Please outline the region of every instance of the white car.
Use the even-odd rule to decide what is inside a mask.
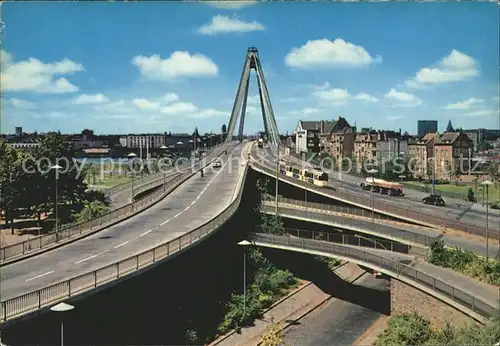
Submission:
[[[221,166],[222,166],[220,161],[218,160],[213,163],[213,168],[221,168]]]

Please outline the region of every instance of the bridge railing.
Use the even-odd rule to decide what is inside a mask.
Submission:
[[[128,181],[114,186],[109,188],[104,191],[106,197],[108,197],[121,191],[128,189],[132,187],[132,182]],[[157,180],[161,178],[163,174],[160,172],[134,179],[134,186],[139,186],[143,184],[146,184],[154,180]],[[191,161],[190,159],[189,162],[178,167],[179,169],[183,169],[188,166]],[[213,151],[219,148],[221,146],[217,145],[213,146],[210,152],[213,153]]]
[[[283,230],[284,234],[291,237],[308,239],[322,241],[344,245],[368,248],[408,254],[410,250],[410,246],[406,244],[403,244],[389,240],[383,239],[372,239],[358,235],[338,234],[330,233],[326,231],[318,230],[314,231],[310,230],[293,228],[284,228]],[[255,227],[255,233],[266,234],[272,234],[274,233],[264,227]]]
[[[416,244],[420,244],[428,248],[437,238],[417,233],[397,229],[389,226],[376,223],[366,226],[353,225],[352,222],[337,218],[333,215],[326,214],[318,211],[319,209],[315,210],[307,209],[297,209],[292,205],[287,206],[282,204],[279,206],[278,213],[283,217],[309,219],[313,222],[318,222],[323,221],[329,224],[336,225],[355,231],[361,231],[378,236],[386,236],[396,240],[406,241]],[[262,210],[266,213],[275,214],[275,207],[270,205],[262,205]]]
[[[177,253],[211,234],[230,219],[238,209],[242,197],[248,165],[243,172],[244,176],[238,188],[237,198],[216,217],[197,228],[179,237],[159,245],[154,248],[101,268],[90,272],[49,286],[0,303],[0,323],[43,308],[77,295],[104,285],[138,271]]]
[[[82,235],[99,228],[103,228],[118,221],[143,210],[168,194],[185,181],[196,173],[193,171],[200,169],[203,164],[209,164],[209,160],[197,162],[192,170],[183,173],[179,173],[165,182],[163,188],[159,189],[152,193],[119,208],[110,211],[102,215],[83,222],[67,225],[55,231],[28,239],[28,240],[16,243],[0,248],[0,265],[1,263],[14,258],[19,258],[67,239]],[[163,184],[163,178],[154,180],[139,187],[138,193],[143,192]]]
[[[486,236],[485,228],[465,223],[423,213],[413,210],[384,203],[383,201],[377,200],[374,210],[378,213],[384,213],[393,216],[399,217],[419,223],[438,227],[458,230],[484,237]],[[371,198],[358,196],[330,188],[321,187],[288,177],[281,175],[280,179],[298,187],[312,191],[322,195],[335,198],[346,203],[350,203],[366,209],[371,209]],[[260,171],[275,178],[276,171],[255,162],[251,162],[252,166],[259,171]],[[494,238],[498,237],[499,230],[489,229],[489,237]],[[401,197],[393,197],[396,199]]]
[[[471,294],[467,293],[460,289],[422,271],[393,259],[382,256],[361,248],[348,247],[332,243],[308,239],[274,235],[253,233],[249,236],[251,241],[272,244],[310,250],[332,255],[333,257],[338,256],[371,264],[386,271],[388,275],[397,278],[403,276],[433,292],[440,294],[485,318],[491,318],[496,312],[498,303],[489,303],[475,297]]]
[[[280,203],[298,206],[305,208],[312,209],[317,209],[334,213],[345,214],[362,217],[369,218],[374,218],[377,220],[384,220],[386,221],[395,219],[389,216],[375,212],[376,213],[372,213],[372,210],[362,209],[357,207],[353,207],[341,205],[329,204],[313,202],[279,196],[278,199]],[[273,203],[274,196],[273,196],[264,203],[269,204]]]

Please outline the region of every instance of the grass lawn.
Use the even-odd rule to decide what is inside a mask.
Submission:
[[[106,175],[103,180],[96,176],[95,185],[96,186],[100,188],[108,188],[125,183],[130,181],[131,176],[120,175],[114,174],[116,175]],[[90,176],[88,180],[87,178],[87,183],[92,184],[94,180]]]
[[[469,188],[472,188],[475,193],[476,197],[480,201],[483,197],[483,193],[479,190],[482,186],[478,185],[478,190],[476,196],[475,186],[474,184],[468,185],[460,185],[456,186],[453,182],[449,184],[439,184],[435,185],[436,191],[446,192],[455,194],[459,197],[458,195],[466,196]],[[489,199],[490,203],[493,202],[500,201],[499,188],[492,185],[489,188]],[[405,182],[405,185],[412,185],[419,188],[423,185],[417,182]],[[432,185],[428,184],[427,186],[430,192]],[[486,195],[484,197],[486,200]]]

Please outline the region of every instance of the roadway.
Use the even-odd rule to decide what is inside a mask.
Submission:
[[[423,204],[421,199],[428,194],[415,190],[405,189],[405,197],[395,197],[379,194],[375,194],[375,203],[381,201],[385,204],[397,207],[405,207],[410,210],[415,211],[449,220],[456,221],[481,227],[486,227],[486,214],[479,205],[465,202],[459,200],[447,199],[448,203],[443,207],[436,207]],[[359,183],[364,179],[348,175],[334,172],[329,174],[329,186],[341,192],[355,196],[367,198],[369,201],[372,197],[372,192],[360,189]],[[258,149],[255,145],[252,149],[252,156],[258,158],[260,163],[272,169],[276,168],[276,161],[269,149]],[[489,216],[489,228],[499,230],[500,220],[500,211],[491,210]],[[295,157],[287,155],[283,157],[286,161],[301,165],[302,161]],[[366,206],[371,208],[371,204]]]
[[[233,149],[228,149],[228,155],[220,157],[223,163],[221,169],[215,169],[211,166],[205,169],[204,178],[198,173],[179,187],[157,204],[134,217],[83,239],[28,259],[0,268],[2,301],[13,298],[44,287],[93,271],[147,250],[180,236],[206,223],[220,213],[236,198],[235,189],[239,177],[245,168],[241,163],[243,145],[239,144]]]
[[[440,238],[448,247],[456,247],[469,250],[481,256],[486,256],[486,246],[484,242],[480,242],[465,238],[450,232],[445,233],[435,229],[427,227],[414,225],[397,224],[393,222],[376,219],[374,225],[372,220],[365,217],[353,216],[315,209],[316,210],[307,209],[304,207],[288,204],[280,203],[279,208],[280,213],[285,214],[284,217],[298,219],[305,217],[315,219],[317,224],[326,222],[331,223],[347,225],[349,227],[369,231],[374,231],[375,235],[382,238],[388,236],[396,238],[401,238],[409,240],[413,239],[412,234],[417,234],[434,238]],[[489,244],[489,253],[490,257],[494,257],[498,256],[500,252],[500,248],[498,244]],[[266,202],[263,204],[269,207],[269,213],[274,214],[274,206],[273,202]]]
[[[306,345],[312,345],[317,346],[321,345],[336,346],[353,345],[358,338],[379,318],[383,315],[382,313],[357,304],[356,301],[364,300],[363,297],[352,297],[353,302],[344,299],[334,298],[339,293],[334,293],[332,298],[328,302],[298,321],[298,325],[293,325],[286,329],[284,335],[284,344],[301,346]],[[369,274],[365,274],[353,283],[342,287],[346,290],[359,291],[366,288],[368,292],[386,292],[387,296],[387,305],[390,305],[389,299],[390,289],[388,280],[379,279]],[[384,305],[384,301],[378,301],[378,305]],[[350,292],[341,292],[345,295],[349,296]]]

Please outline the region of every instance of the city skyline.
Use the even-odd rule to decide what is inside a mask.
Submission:
[[[439,120],[439,131],[443,131],[450,119],[456,128],[499,128],[498,99],[498,44],[497,40],[498,10],[495,3],[387,3],[383,4],[311,3],[224,4],[178,3],[5,3],[2,8],[6,30],[3,38],[2,63],[2,132],[13,132],[15,126],[21,126],[28,132],[58,130],[67,133],[77,133],[87,127],[98,133],[117,133],[190,132],[197,126],[201,132],[219,132],[221,125],[228,122],[247,47],[258,47],[280,132],[291,132],[300,120],[331,120],[342,116],[360,128],[395,129],[416,133],[417,120]],[[254,77],[244,132],[253,133],[263,129]]]

